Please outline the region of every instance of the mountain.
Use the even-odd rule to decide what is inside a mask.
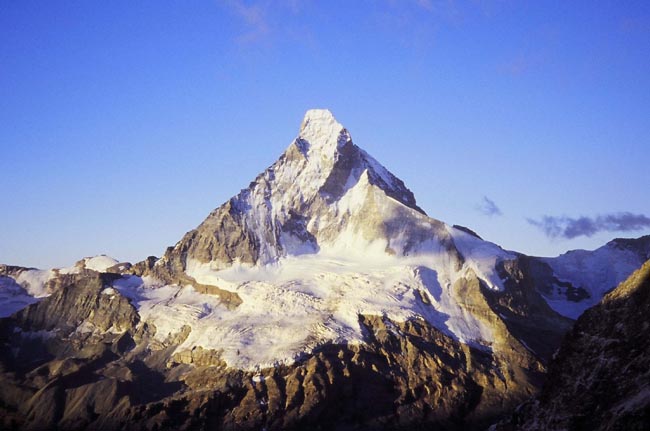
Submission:
[[[647,317],[650,312],[650,259],[614,290],[606,295],[598,305],[586,311],[577,321],[575,326],[565,339],[550,368],[543,390],[536,399],[520,407],[510,420],[499,425],[499,430],[645,430],[650,422],[650,340],[647,335],[650,324]]]
[[[331,429],[481,429],[539,391],[548,362],[573,322],[574,309],[599,298],[613,280],[633,270],[633,257],[647,252],[647,242],[617,240],[600,259],[599,251],[543,259],[508,251],[484,240],[467,228],[452,226],[426,215],[404,183],[352,142],[349,132],[326,110],[308,110],[296,138],[278,160],[237,195],[219,207],[159,259],[152,257],[132,265],[103,256],[82,259],[73,267],[45,271],[0,265],[0,310],[6,318],[0,321],[0,407],[5,427],[23,429]],[[617,268],[611,277],[581,278],[583,261]]]
[[[305,115],[299,135],[277,161],[254,180],[249,187],[210,214],[198,228],[188,233],[165,258],[168,263],[184,270],[193,264],[210,263],[212,269],[226,268],[236,261],[243,264],[264,264],[274,262],[283,257],[317,253],[322,248],[329,248],[342,241],[352,248],[380,239],[390,242],[384,246],[399,254],[414,250],[419,244],[396,243],[402,237],[418,239],[409,229],[416,229],[413,222],[420,221],[428,225],[419,228],[425,236],[440,226],[431,223],[416,204],[413,194],[394,176],[365,152],[352,143],[349,133],[325,110],[312,110]],[[411,222],[389,227],[383,223],[390,218],[408,218]]]
[[[478,314],[467,312],[453,285],[459,282],[477,279],[486,290],[497,292],[505,289],[496,267],[497,263],[515,258],[513,254],[425,215],[403,183],[352,142],[349,133],[326,110],[313,110],[306,114],[298,136],[279,159],[236,196],[212,212],[198,228],[189,232],[153,266],[153,277],[210,286],[218,297],[205,312],[219,320],[219,326],[186,306],[195,303],[195,298],[178,297],[165,303],[166,310],[147,314],[147,319],[163,330],[162,338],[188,324],[194,328],[182,348],[196,345],[223,349],[222,356],[227,363],[242,369],[254,369],[291,363],[302,354],[328,342],[341,343],[362,342],[365,335],[358,321],[358,315],[381,315],[401,321],[420,317],[454,339],[476,347],[488,348],[494,341],[493,328]],[[229,312],[212,313],[224,298],[234,303]],[[131,296],[130,281],[116,286],[124,295]]]

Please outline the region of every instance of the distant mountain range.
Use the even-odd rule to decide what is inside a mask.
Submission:
[[[426,215],[404,183],[352,142],[349,132],[326,110],[308,110],[297,137],[275,163],[158,258],[150,257],[133,265],[104,256],[82,259],[74,267],[42,270],[0,265],[0,371],[0,411],[5,429],[89,429],[240,429],[481,429],[508,415],[517,405],[539,394],[551,358],[578,316],[618,290],[606,295],[650,258],[650,237],[614,240],[594,251],[572,251],[555,258],[537,258],[502,249],[463,227],[449,225]]]

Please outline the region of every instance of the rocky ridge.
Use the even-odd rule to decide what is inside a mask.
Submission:
[[[650,324],[648,317],[650,310],[650,260],[644,265],[603,299],[600,304],[586,311],[577,321],[573,329],[565,338],[559,351],[550,366],[543,389],[537,398],[519,407],[511,419],[494,427],[501,431],[512,430],[645,430],[650,422],[650,340],[647,335]]]

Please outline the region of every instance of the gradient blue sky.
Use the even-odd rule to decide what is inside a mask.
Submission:
[[[526,220],[545,216],[592,217],[625,211],[650,215],[650,2],[646,1],[336,1],[228,1],[105,1],[101,2],[7,1],[0,3],[0,189],[3,195],[0,217],[0,262],[40,267],[69,265],[83,256],[106,253],[123,260],[137,261],[161,253],[273,162],[294,138],[305,110],[316,107],[329,108],[350,131],[354,141],[406,182],[429,215],[452,224],[462,224],[506,248],[538,255],[554,255],[573,248],[594,248],[617,236],[639,236],[650,232],[648,228],[631,232],[601,232],[589,237],[550,239]],[[489,216],[479,209],[487,196],[503,214]]]

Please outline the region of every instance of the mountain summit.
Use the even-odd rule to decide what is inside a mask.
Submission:
[[[327,109],[312,109],[307,112],[301,124],[298,138],[302,143],[302,150],[307,154],[318,157],[333,159],[338,151],[343,145],[350,140],[349,134]]]

